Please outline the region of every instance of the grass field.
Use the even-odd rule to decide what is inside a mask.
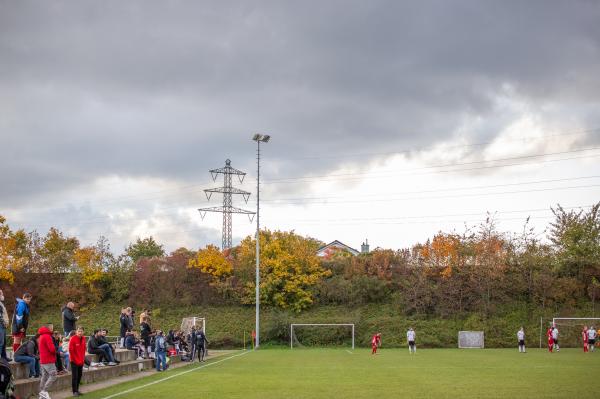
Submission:
[[[475,350],[441,349],[420,350],[412,357],[406,350],[384,349],[375,357],[366,349],[359,349],[353,352],[342,349],[261,349],[260,351],[236,352],[204,363],[201,369],[199,363],[85,395],[86,398],[238,398],[242,399],[289,398],[506,398],[600,398],[600,353],[585,354],[575,349],[564,349],[559,353],[550,354],[542,350],[534,349],[525,354],[519,354],[516,349],[497,349]]]

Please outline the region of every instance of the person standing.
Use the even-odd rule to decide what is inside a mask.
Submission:
[[[519,350],[520,353],[524,353],[526,352],[525,345],[525,336],[524,329],[522,326],[519,331],[517,333],[518,344]]]
[[[196,347],[196,338],[197,338],[196,334],[196,330],[195,326],[192,326],[190,337],[191,351],[190,362],[194,362],[193,361],[195,357],[197,348]]]
[[[559,342],[559,331],[555,324],[552,329],[552,336],[554,347],[554,348],[558,353],[560,351]]]
[[[120,320],[120,337],[119,346],[120,348],[124,348],[124,343],[127,331],[130,331],[129,326],[129,319],[126,308],[121,309]]]
[[[11,361],[7,356],[6,351],[6,332],[9,325],[9,320],[8,313],[4,304],[4,295],[2,290],[0,290],[0,314],[1,312],[0,319],[0,357],[7,361]]]
[[[594,327],[595,326],[590,326],[590,327],[587,332],[588,338],[588,342],[589,350],[592,352],[594,352],[595,347],[595,343],[597,335],[597,333]]]
[[[411,326],[407,332],[407,338],[409,349],[409,353],[411,354],[415,353],[416,355],[416,347],[415,340],[416,336],[415,332]]]
[[[553,351],[554,343],[552,335],[552,331],[553,331],[552,327],[550,326],[547,331],[548,347],[549,352],[552,353]]]
[[[208,341],[206,336],[203,331],[202,328],[199,328],[196,333],[196,350],[198,354],[199,363],[200,362],[204,362],[205,360],[206,353]]]
[[[12,324],[13,353],[18,349],[26,335],[29,320],[30,310],[30,304],[32,297],[30,293],[25,293],[22,299],[17,298],[16,303],[15,310],[13,315]]]
[[[372,355],[376,355],[377,354],[377,350],[381,343],[381,333],[375,333],[377,334],[373,335],[371,342],[372,346]]]
[[[70,359],[72,376],[72,388],[73,396],[81,396],[81,392],[79,390],[85,361],[86,341],[84,334],[84,328],[80,326],[76,329],[76,334],[70,338],[68,350]]]
[[[71,332],[76,330],[76,321],[80,318],[74,314],[75,304],[72,302],[68,302],[62,309],[63,327],[64,335],[69,336]]]
[[[147,320],[146,317],[140,324],[140,333],[141,339],[145,348],[144,353],[145,351],[145,353],[144,357],[148,357],[150,356],[151,348],[151,339],[152,331],[150,325]]]
[[[167,344],[163,332],[159,330],[156,337],[155,342],[155,357],[156,369],[159,373],[161,371],[165,371],[168,367],[166,360],[166,356]],[[162,364],[162,370],[160,369]]]
[[[40,364],[41,374],[39,399],[51,399],[48,391],[57,379],[56,358],[56,350],[53,338],[53,325],[49,323],[41,327],[38,331],[39,336],[38,345],[40,356]]]
[[[588,330],[587,326],[584,326],[581,335],[582,333],[583,349],[584,353],[588,352]]]

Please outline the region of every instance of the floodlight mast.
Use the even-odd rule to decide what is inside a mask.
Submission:
[[[252,139],[252,140],[257,142],[257,201],[256,222],[257,220],[256,229],[256,273],[255,290],[256,300],[255,298],[256,305],[255,328],[255,342],[254,349],[258,349],[260,345],[260,234],[259,214],[260,206],[259,198],[260,186],[260,143],[262,142],[267,143],[270,139],[270,135],[255,134]]]

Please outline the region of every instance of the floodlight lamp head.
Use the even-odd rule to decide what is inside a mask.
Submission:
[[[255,134],[252,139],[254,141],[261,141],[263,138],[264,137],[260,134]]]
[[[265,142],[265,143],[269,141],[270,139],[270,135],[264,135],[261,141]]]

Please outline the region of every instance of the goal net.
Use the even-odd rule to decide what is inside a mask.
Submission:
[[[337,347],[349,346],[354,350],[355,344],[355,329],[354,324],[311,324],[306,323],[302,324],[290,324],[290,348],[316,347],[323,346],[339,346]]]
[[[458,336],[458,348],[473,348],[484,349],[484,331],[459,331]]]
[[[551,323],[547,323],[544,327],[542,333],[542,346],[547,340],[546,332],[551,325],[555,325],[559,332],[558,342],[560,347],[582,347],[583,343],[582,330],[583,332],[584,327],[589,327],[594,326],[597,331],[600,326],[600,318],[553,318]]]
[[[195,328],[201,327],[205,334],[206,334],[206,322],[205,318],[201,317],[187,317],[182,319],[181,327],[181,331],[184,332],[185,336],[186,336],[191,333],[192,327],[197,327]]]

